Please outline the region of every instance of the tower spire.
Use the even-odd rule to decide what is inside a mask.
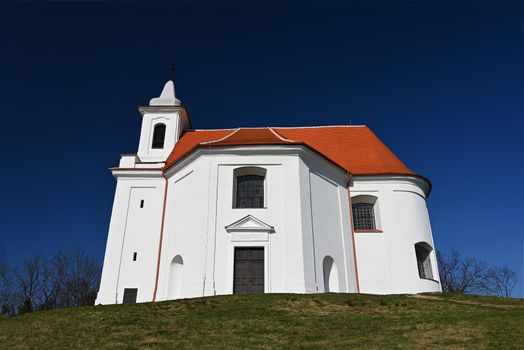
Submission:
[[[182,103],[175,96],[175,91],[174,82],[171,78],[171,80],[167,81],[159,97],[151,99],[149,105],[152,106],[178,106]]]

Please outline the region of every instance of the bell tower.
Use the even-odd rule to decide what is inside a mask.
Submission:
[[[142,106],[138,109],[142,118],[142,124],[139,145],[137,155],[141,162],[165,162],[184,130],[191,127],[191,124],[185,108],[175,96],[175,89],[173,81],[169,80],[165,85],[159,97],[151,99],[148,106]]]

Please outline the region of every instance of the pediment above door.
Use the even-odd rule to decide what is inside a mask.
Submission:
[[[247,215],[239,220],[230,224],[230,225],[225,226],[226,232],[262,232],[271,233],[275,232],[273,227],[258,219],[251,215]]]

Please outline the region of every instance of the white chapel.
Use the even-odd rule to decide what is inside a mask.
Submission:
[[[432,233],[426,202],[431,189],[431,181],[407,168],[367,126],[336,126],[244,128],[213,130],[193,129],[187,110],[176,97],[173,81],[168,81],[159,97],[138,109],[143,121],[137,154],[122,154],[118,167],[110,169],[117,182],[99,291],[96,304],[132,303],[240,293],[312,293],[333,292],[387,294],[431,292],[441,291]]]

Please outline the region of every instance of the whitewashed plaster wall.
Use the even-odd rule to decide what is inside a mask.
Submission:
[[[298,186],[290,180],[298,175],[296,157],[256,155],[252,156],[215,154],[217,155],[202,155],[187,165],[170,174],[165,234],[165,247],[162,253],[159,300],[173,297],[168,295],[170,262],[178,254],[184,258],[182,289],[181,297],[224,294],[231,294],[233,285],[233,260],[234,248],[240,246],[265,247],[265,292],[303,292],[303,272],[300,267],[302,256],[296,246],[300,247],[299,228],[294,223],[299,222]],[[254,166],[266,169],[266,208],[245,209],[233,208],[233,172],[237,167]],[[237,232],[227,232],[225,227],[247,216],[251,215],[269,225],[274,227],[274,232],[267,233]],[[290,174],[288,178],[284,178],[283,172]],[[284,206],[293,206],[287,212]],[[288,275],[289,289],[285,284]],[[299,255],[293,255],[297,250]]]
[[[426,206],[425,188],[426,184],[421,180],[413,177],[389,176],[380,177],[355,177],[351,189],[352,199],[359,195],[368,195],[377,197],[378,208],[382,232],[355,232],[355,242],[360,289],[361,293],[384,294],[431,292],[441,291],[434,246],[428,212]],[[430,255],[432,265],[434,280],[423,279],[419,277],[414,245],[419,242],[424,242],[430,245],[433,249]]]
[[[190,297],[206,295],[229,294],[233,292],[233,267],[234,248],[244,246],[265,248],[265,293],[289,292],[300,293],[323,291],[322,260],[326,255],[332,255],[339,265],[340,291],[355,291],[354,272],[348,272],[348,255],[352,260],[352,247],[348,236],[347,242],[342,243],[343,235],[349,235],[347,198],[346,191],[334,181],[344,182],[344,173],[340,172],[337,180],[314,180],[313,189],[314,197],[321,205],[314,205],[312,211],[309,197],[305,199],[301,192],[302,186],[311,187],[309,170],[301,171],[304,165],[296,150],[288,155],[289,149],[265,150],[273,154],[253,154],[253,147],[215,151],[215,154],[203,154],[173,170],[169,175],[169,185],[164,242],[161,263],[158,300],[172,298],[169,278],[172,259],[180,255],[184,262],[180,297]],[[234,169],[248,166],[266,168],[266,208],[246,209],[233,208]],[[225,227],[243,218],[250,215],[275,228],[273,233],[236,232],[227,232]],[[315,259],[320,262],[313,268],[305,269],[305,265],[315,266],[307,256],[315,254],[313,245],[303,246],[312,239],[312,231],[303,229],[304,222],[311,227],[311,215],[316,215],[317,252]],[[319,169],[333,166],[324,160],[308,160]],[[345,213],[346,219],[340,219],[341,210]],[[332,169],[326,176],[335,177]]]
[[[233,293],[233,264],[234,248],[238,246],[265,247],[265,293],[312,293],[325,291],[323,261],[328,256],[334,260],[332,279],[336,277],[336,283],[331,283],[329,290],[337,292],[357,292],[347,187],[347,174],[313,153],[300,147],[258,146],[200,149],[169,170],[165,222],[159,273],[157,300]],[[354,177],[350,195],[376,195],[382,233],[354,233],[360,292],[379,294],[441,291],[438,281],[419,279],[414,244],[423,241],[434,247],[425,200],[424,185],[420,180],[404,177]],[[117,185],[100,290],[97,301],[104,304],[122,302],[123,288],[138,288],[137,302],[151,301],[153,297],[165,182],[160,170],[143,171],[115,170]],[[266,209],[233,209],[234,169],[246,166],[266,168]],[[252,216],[273,228],[271,232],[229,231],[225,228],[248,215]],[[434,250],[431,255],[434,277],[439,280]],[[132,261],[133,252],[137,252],[137,261]],[[145,201],[144,208],[139,208],[141,199]]]
[[[137,302],[144,302],[152,300],[157,256],[164,189],[164,180],[159,171],[155,174],[143,177],[143,172],[133,174],[129,172],[117,176],[117,183],[107,242],[100,287],[96,302],[96,304],[110,304],[122,302],[124,288],[138,288]],[[136,261],[133,261],[133,255],[136,251]],[[141,200],[145,201],[141,209]]]
[[[315,161],[308,157],[301,159],[301,174],[300,178],[303,183],[301,188],[303,230],[304,264],[306,272],[306,292],[315,293],[325,291],[324,278],[329,272],[324,269],[323,262],[326,257],[331,257],[334,262],[331,272],[336,284],[329,289],[330,292],[356,292],[356,279],[351,231],[349,219],[349,206],[347,188],[347,174],[340,171],[331,164]]]

